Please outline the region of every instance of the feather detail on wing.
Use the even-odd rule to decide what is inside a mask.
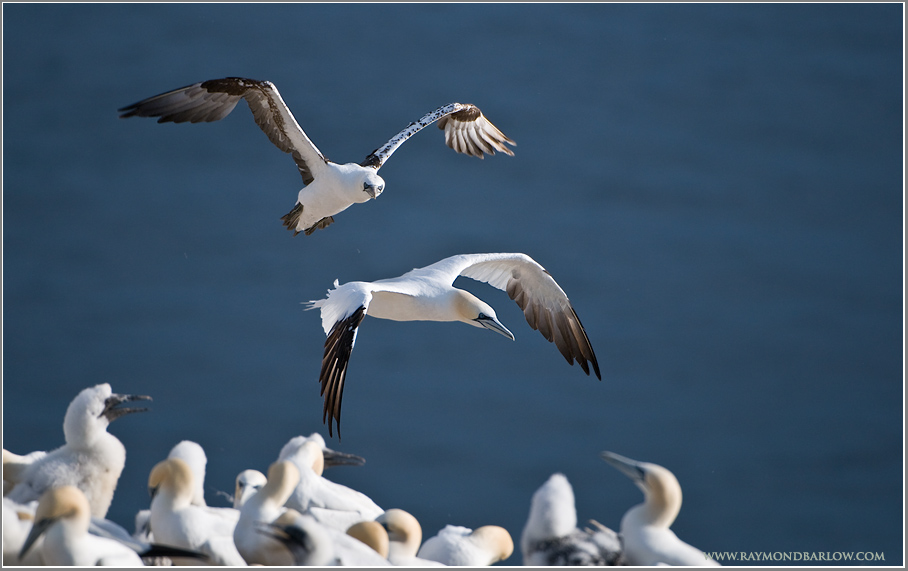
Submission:
[[[328,424],[329,436],[333,436],[332,419],[337,422],[338,435],[340,439],[340,421],[342,398],[347,367],[360,324],[364,318],[372,296],[371,292],[360,286],[363,282],[352,282],[340,287],[335,279],[335,289],[329,290],[327,299],[310,302],[308,309],[320,308],[323,326],[327,336],[319,378],[321,393],[324,397],[323,422]]]
[[[159,117],[158,122],[191,123],[218,121],[227,116],[235,107],[241,98],[247,101],[256,122],[272,143],[286,153],[290,153],[296,163],[305,184],[310,184],[327,160],[311,141],[298,124],[276,88],[271,82],[232,77],[201,82],[152,97],[119,109],[121,119],[134,116],[147,117]]]
[[[564,291],[544,268],[526,254],[487,254],[483,255],[463,256],[463,269],[459,270],[460,275],[488,283],[494,287],[506,291],[522,310],[529,325],[540,332],[548,341],[553,342],[568,362],[572,365],[575,359],[586,374],[590,374],[589,362],[600,381],[601,376],[597,360],[584,328]]]
[[[516,145],[513,141],[506,136],[483,116],[479,108],[471,104],[451,103],[425,115],[416,122],[411,123],[382,146],[375,150],[362,162],[360,166],[372,166],[378,170],[400,145],[412,136],[430,124],[439,121],[438,127],[444,130],[446,144],[457,152],[483,158],[485,154],[493,155],[497,151],[511,156],[515,154],[504,144]]]

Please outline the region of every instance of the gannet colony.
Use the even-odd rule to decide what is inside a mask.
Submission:
[[[128,402],[151,400],[150,396],[116,394],[109,384],[100,384],[76,394],[63,417],[64,444],[53,451],[3,451],[3,564],[61,566],[220,565],[485,566],[500,562],[535,566],[618,565],[701,565],[716,564],[670,531],[681,506],[681,487],[671,471],[661,466],[602,451],[602,459],[630,478],[644,493],[644,502],[627,510],[618,533],[592,520],[582,530],[578,525],[572,487],[563,473],[554,473],[528,500],[528,517],[517,547],[507,530],[493,523],[472,530],[452,523],[425,540],[417,516],[400,509],[380,507],[366,495],[324,477],[326,467],[364,464],[364,458],[332,450],[320,434],[292,437],[264,473],[253,467],[238,473],[231,507],[209,507],[203,494],[207,460],[203,447],[192,441],[176,442],[169,455],[149,468],[150,507],[136,514],[133,532],[106,518],[127,456],[123,444],[107,430],[114,420],[148,408],[120,406]],[[359,328],[366,315],[396,321],[458,321],[515,339],[486,302],[452,285],[457,276],[469,277],[507,292],[523,311],[528,324],[556,346],[568,363],[601,379],[598,362],[585,330],[565,291],[537,261],[522,253],[457,254],[398,277],[369,282],[335,283],[324,299],[311,301],[308,309],[319,309],[326,340],[319,378],[324,399],[323,418],[332,437],[335,422],[340,437],[341,401],[347,367]],[[354,204],[379,197],[386,185],[376,172],[401,144],[435,121],[444,132],[446,144],[455,151],[480,158],[497,152],[514,155],[507,145],[515,145],[472,104],[450,103],[411,123],[359,163],[338,164],[327,159],[308,138],[271,82],[234,77],[205,81],[158,95],[120,109],[121,117],[159,117],[158,122],[208,122],[226,118],[242,98],[249,106],[256,122],[275,146],[291,155],[304,181],[293,209],[281,219],[289,230],[307,235],[334,222],[334,216]]]

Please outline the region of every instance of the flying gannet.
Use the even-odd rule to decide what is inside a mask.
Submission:
[[[416,555],[421,558],[439,562],[448,566],[488,566],[511,557],[515,545],[510,535],[503,527],[492,525],[483,526],[473,530],[460,526],[448,525],[434,536],[425,541]]]
[[[593,520],[589,522],[594,528],[578,529],[574,492],[567,478],[562,473],[555,473],[533,494],[529,516],[522,533],[521,542],[523,566],[601,566],[621,565],[621,545],[617,533]]]
[[[145,408],[116,408],[120,403],[139,400],[152,400],[149,396],[112,394],[110,385],[105,383],[82,390],[70,404],[65,415],[63,425],[65,444],[27,465],[19,476],[19,481],[7,495],[12,501],[21,504],[36,501],[50,488],[66,485],[75,485],[87,496],[93,517],[104,518],[112,500],[119,477],[125,465],[126,450],[122,443],[106,430],[110,423],[124,415],[149,410]]]
[[[441,107],[412,123],[370,154],[360,163],[338,164],[327,159],[308,138],[271,82],[232,77],[201,82],[149,98],[118,110],[121,118],[136,116],[159,117],[158,122],[207,122],[216,121],[228,115],[242,98],[246,100],[256,122],[273,144],[293,157],[305,185],[299,192],[297,203],[291,211],[282,218],[285,226],[296,234],[303,232],[308,235],[333,223],[333,216],[355,203],[362,203],[377,197],[384,190],[384,181],[376,172],[402,143],[425,127],[437,121],[445,133],[446,144],[457,152],[479,157],[498,151],[510,155],[514,154],[505,144],[515,144],[487,120],[478,108],[471,104],[452,103]]]
[[[676,566],[719,566],[717,562],[706,557],[702,551],[680,540],[670,529],[680,510],[682,499],[681,487],[676,478],[668,469],[651,463],[639,462],[605,450],[601,455],[604,460],[630,478],[644,492],[645,502],[631,508],[622,518],[620,532],[622,538],[625,558],[628,565],[641,566],[667,565]]]
[[[494,309],[473,295],[452,285],[456,277],[463,276],[485,282],[508,293],[524,312],[528,324],[555,345],[571,366],[575,359],[586,374],[590,374],[589,361],[597,377],[601,379],[598,363],[585,331],[566,294],[545,269],[525,253],[456,254],[426,267],[412,270],[399,277],[371,282],[356,281],[338,285],[337,279],[325,299],[310,301],[308,309],[320,308],[323,328],[327,336],[320,375],[321,393],[324,397],[323,419],[332,435],[331,417],[337,422],[340,437],[341,402],[347,367],[359,327],[365,315],[397,321],[459,321],[477,327],[487,328],[513,340],[514,336],[497,318]]]

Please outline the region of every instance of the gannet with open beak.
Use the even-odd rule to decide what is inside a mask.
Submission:
[[[578,529],[574,492],[567,478],[562,473],[555,473],[533,494],[528,520],[521,535],[521,547],[524,566],[587,566],[620,565],[622,550],[618,534],[595,521],[589,521],[594,528]]]
[[[245,561],[234,546],[233,532],[238,520],[238,512],[229,508],[219,509],[193,505],[192,501],[194,490],[193,474],[187,463],[179,458],[168,458],[154,466],[149,476],[148,486],[152,498],[150,524],[156,542],[163,544],[201,552],[208,556],[215,564],[245,566]],[[174,563],[184,563],[174,558]]]
[[[120,403],[141,400],[152,400],[149,396],[113,394],[110,385],[105,383],[82,390],[70,404],[65,415],[63,425],[65,444],[31,463],[21,473],[19,481],[7,495],[12,501],[22,504],[38,500],[49,488],[72,484],[82,490],[88,500],[92,516],[104,518],[112,500],[121,473],[125,465],[126,450],[122,443],[106,430],[110,423],[124,415],[149,410],[145,408],[117,407]]]
[[[434,536],[425,541],[417,553],[418,557],[438,562],[448,566],[488,566],[508,558],[513,553],[514,543],[509,533],[503,527],[492,525],[483,526],[473,530],[460,526],[448,525]]]
[[[239,552],[249,565],[286,566],[295,564],[293,554],[280,542],[259,532],[260,523],[271,523],[278,519],[287,509],[284,505],[297,486],[300,478],[299,471],[292,462],[283,461],[272,464],[268,471],[267,482],[244,502],[240,510],[240,517],[233,534],[234,542]]]
[[[485,118],[476,105],[452,103],[439,108],[412,123],[370,154],[360,163],[337,164],[326,158],[306,135],[283,100],[272,82],[232,77],[201,82],[152,97],[120,109],[121,117],[159,117],[158,122],[207,122],[220,120],[228,115],[242,98],[246,100],[256,122],[275,146],[292,156],[305,185],[299,192],[296,206],[282,219],[288,230],[309,234],[332,223],[334,215],[357,203],[362,203],[379,196],[384,189],[384,181],[376,172],[402,143],[425,127],[437,121],[445,133],[446,144],[457,152],[479,157],[497,152],[514,155],[505,144],[515,144]]]
[[[327,336],[320,376],[321,392],[324,397],[323,422],[327,422],[331,434],[332,418],[337,421],[340,436],[341,402],[348,363],[360,324],[365,315],[397,321],[423,321],[460,322],[494,331],[513,340],[514,336],[498,319],[493,308],[473,295],[452,285],[456,277],[463,276],[485,282],[506,292],[523,310],[528,324],[555,345],[571,366],[575,359],[586,374],[590,374],[589,361],[597,377],[601,379],[598,363],[585,331],[566,294],[545,269],[526,254],[516,253],[477,254],[455,255],[423,268],[417,268],[399,277],[371,282],[349,282],[339,286],[337,280],[325,299],[310,302],[308,309],[320,308],[323,328]]]
[[[639,462],[605,450],[601,455],[604,460],[630,478],[644,492],[645,502],[633,507],[622,517],[620,531],[624,548],[624,555],[628,565],[647,566],[662,564],[676,566],[719,566],[717,562],[706,557],[702,551],[680,540],[670,529],[680,510],[682,499],[681,487],[676,478],[668,469],[651,463]]]

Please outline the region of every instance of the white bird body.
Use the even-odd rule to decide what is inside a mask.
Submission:
[[[151,528],[156,542],[166,545],[198,551],[207,555],[217,564],[244,566],[245,562],[234,545],[233,532],[238,520],[238,512],[229,508],[215,508],[196,506],[191,503],[194,488],[191,468],[180,458],[169,458],[154,466],[149,477],[149,488],[152,492],[151,515]],[[174,558],[174,563],[183,563],[178,558]]]
[[[35,516],[35,523],[22,549],[28,550],[40,535],[44,540],[40,547],[44,565],[61,566],[144,566],[142,560],[134,550],[115,540],[96,536],[89,533],[91,514],[88,502],[84,494],[75,486],[63,486],[48,490],[41,498]]]
[[[381,166],[402,143],[425,127],[437,121],[445,133],[446,144],[457,152],[479,157],[497,152],[514,155],[505,144],[515,144],[485,118],[477,107],[469,104],[452,103],[439,108],[409,125],[359,163],[339,164],[329,160],[319,151],[299,125],[272,82],[232,77],[201,82],[152,97],[120,109],[122,119],[133,116],[159,117],[158,122],[206,122],[220,120],[229,114],[241,99],[246,99],[256,122],[276,147],[292,155],[306,186],[299,192],[296,206],[282,219],[289,230],[309,234],[332,223],[333,217],[353,204],[365,202],[380,195],[384,188],[384,181],[376,174]]]
[[[3,496],[7,495],[15,485],[19,483],[26,468],[36,461],[46,456],[48,452],[42,451],[35,451],[25,455],[17,455],[3,448],[2,453],[3,477]]]
[[[277,540],[259,532],[259,524],[275,522],[286,510],[284,506],[299,481],[299,471],[291,461],[273,463],[269,470],[266,484],[244,502],[240,511],[240,516],[233,533],[234,542],[238,550],[248,564],[255,564],[271,566],[287,566],[295,564],[293,554]]]
[[[366,544],[338,530],[322,526],[311,516],[300,513],[293,509],[289,509],[273,522],[263,525],[262,533],[274,538],[284,544],[293,556],[294,565],[319,566],[335,565],[340,566],[385,566],[391,564]]]
[[[463,276],[485,282],[506,292],[523,310],[528,324],[556,346],[570,365],[576,360],[586,373],[590,374],[589,361],[597,377],[601,379],[597,360],[585,331],[566,294],[545,269],[527,255],[518,253],[458,254],[422,268],[415,269],[399,277],[370,282],[356,281],[339,285],[337,280],[325,299],[310,301],[309,309],[320,308],[322,325],[327,337],[320,376],[321,391],[325,398],[323,417],[332,435],[332,419],[337,421],[340,435],[341,402],[347,367],[359,326],[365,315],[396,321],[458,321],[477,327],[484,327],[514,340],[513,334],[501,324],[491,306],[466,291],[453,287],[454,279]]]
[[[670,529],[680,510],[682,499],[681,487],[676,478],[669,470],[655,464],[635,461],[611,452],[602,452],[601,457],[630,478],[644,492],[645,502],[633,507],[622,517],[621,532],[624,548],[624,555],[628,565],[651,566],[660,564],[675,566],[719,566],[717,562],[706,557],[702,551],[680,540]]]
[[[578,529],[574,494],[571,485],[563,474],[555,473],[533,495],[528,519],[521,536],[521,547],[524,566],[567,566],[618,565],[621,557],[621,546],[617,533],[595,522],[591,522],[596,529]]]
[[[508,558],[512,554],[514,545],[509,533],[504,528],[497,526],[484,526],[474,530],[459,526],[448,525],[434,536],[425,541],[417,553],[418,557],[438,562],[448,566],[488,566]]]
[[[7,497],[3,497],[2,506],[2,562],[4,567],[10,566],[23,565],[31,566],[44,565],[41,555],[41,546],[44,537],[39,538],[24,558],[20,559],[20,552],[31,530],[38,502],[31,502],[26,505],[19,504],[12,501]]]
[[[22,504],[38,500],[49,488],[70,485],[79,488],[87,497],[93,517],[104,518],[112,500],[119,477],[125,465],[126,450],[122,443],[106,430],[111,421],[125,414],[147,410],[134,408],[114,408],[118,403],[134,400],[152,400],[146,396],[120,395],[112,393],[110,385],[106,383],[82,390],[69,405],[63,422],[65,444],[28,464],[18,477],[19,481],[7,495],[12,501]]]
[[[348,518],[356,514],[356,521],[373,520],[385,511],[363,493],[321,477],[324,465],[324,440],[317,434],[318,438],[298,436],[291,439],[281,450],[277,461],[288,461],[293,463],[299,471],[300,477],[299,482],[286,502],[287,506],[303,513],[312,511],[323,525],[336,525],[342,532],[347,529]],[[342,518],[338,520],[332,517],[332,511]]]

